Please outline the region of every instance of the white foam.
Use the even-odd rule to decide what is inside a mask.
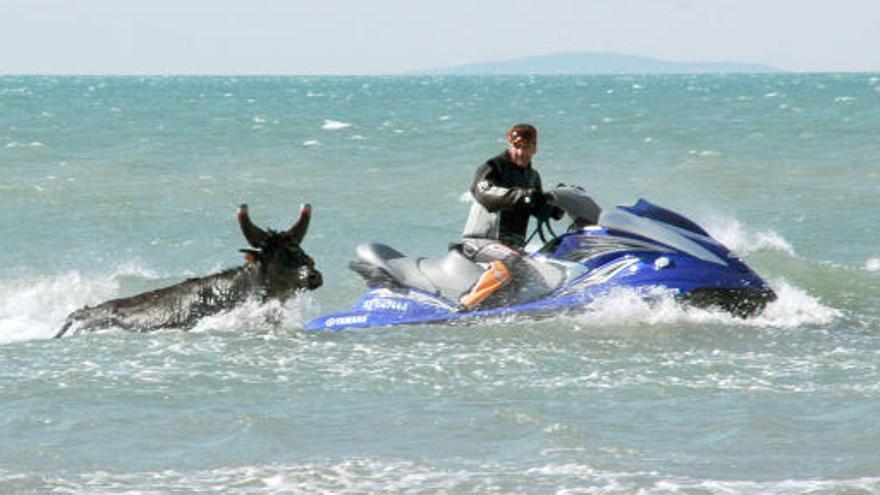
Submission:
[[[676,303],[673,290],[658,288],[641,289],[621,288],[612,289],[609,293],[599,297],[589,305],[587,313],[577,318],[582,322],[602,327],[614,324],[640,322],[654,325],[673,322],[687,319],[688,309]]]
[[[30,148],[34,149],[38,148],[42,148],[46,146],[44,143],[37,141],[33,141],[29,143],[24,143],[13,141],[5,145],[5,147],[10,149],[17,148]]]
[[[307,292],[301,292],[284,302],[277,301],[261,302],[255,299],[246,302],[228,311],[202,318],[192,330],[194,332],[217,331],[240,331],[241,329],[274,330],[278,329],[301,328],[306,321],[319,312],[315,298]]]
[[[121,264],[104,274],[84,274],[78,271],[46,277],[4,280],[0,284],[0,344],[53,337],[69,313],[86,305],[94,305],[115,297],[119,297],[125,279],[156,280],[164,276],[138,260],[130,260]]]
[[[332,120],[325,120],[322,129],[327,130],[337,130],[344,129],[352,126],[352,124],[344,122]]]
[[[880,271],[880,258],[871,257],[866,261],[864,269],[867,271],[873,272]]]
[[[719,157],[723,154],[716,150],[690,150],[687,152],[691,155],[703,157]]]
[[[323,145],[320,141],[316,140],[308,140],[303,142],[303,146],[306,147],[315,147]]]
[[[159,279],[166,275],[161,274],[155,270],[146,266],[142,262],[135,260],[129,260],[131,261],[126,261],[116,267],[111,276],[113,278],[129,276],[130,277],[139,277],[147,279]]]
[[[777,300],[769,304],[761,314],[749,321],[754,324],[762,326],[769,326],[785,328],[794,328],[804,325],[825,325],[843,316],[839,310],[825,305],[817,298],[783,280],[779,279],[770,281],[771,286],[777,294]]]
[[[160,278],[156,271],[132,261],[119,266],[109,275],[85,275],[78,271],[56,276],[35,279],[5,280],[0,283],[0,345],[22,341],[51,338],[55,335],[71,312],[84,306],[98,304],[121,295],[122,278],[129,277],[152,280]],[[249,301],[230,311],[205,318],[195,327],[194,331],[219,330],[237,330],[243,328],[252,328],[262,330],[284,328],[301,328],[304,322],[318,313],[317,302],[309,293],[301,293],[283,303],[277,301],[263,304],[257,301]]]
[[[581,462],[551,461],[555,452],[544,450],[535,462],[512,464],[484,461],[478,463],[461,460],[457,465],[437,467],[422,461],[391,457],[330,459],[314,462],[236,466],[191,470],[130,471],[122,473],[105,470],[88,471],[72,475],[63,472],[52,475],[15,473],[0,469],[0,481],[15,485],[48,487],[47,492],[62,491],[66,493],[385,493],[467,493],[508,492],[605,493],[712,493],[733,495],[763,493],[791,494],[814,493],[875,493],[880,486],[880,478],[868,476],[830,479],[812,478],[761,481],[702,478],[684,475],[672,475],[652,470],[634,469],[616,470]],[[631,452],[606,449],[614,456],[630,456]],[[581,449],[567,449],[574,456],[583,454]],[[137,488],[145,486],[151,487],[147,492]]]
[[[711,236],[730,249],[740,255],[745,255],[759,251],[768,250],[782,252],[793,257],[797,256],[794,249],[780,234],[772,230],[751,230],[734,218],[721,215],[713,215],[708,217],[706,221],[700,223],[704,226]]]
[[[768,304],[764,311],[753,317],[742,319],[719,309],[702,309],[681,304],[676,301],[675,294],[672,290],[658,287],[637,289],[617,288],[598,298],[589,305],[586,312],[575,317],[582,324],[603,327],[614,325],[635,323],[653,325],[662,325],[678,323],[717,324],[760,327],[793,328],[804,325],[825,325],[842,316],[841,311],[822,304],[820,300],[781,279],[769,282],[778,299]]]
[[[5,281],[0,286],[0,344],[52,337],[61,326],[67,315],[74,310],[87,304],[94,304],[110,298],[118,292],[119,284],[113,277],[88,277],[76,271],[68,274],[47,278]]]

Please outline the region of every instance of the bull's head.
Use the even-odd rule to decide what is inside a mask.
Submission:
[[[238,211],[238,220],[244,237],[254,249],[243,249],[245,259],[259,270],[260,280],[267,297],[285,297],[290,293],[298,289],[315,289],[321,286],[323,281],[321,273],[314,266],[314,260],[301,249],[300,244],[305,236],[309,225],[311,209],[309,205],[303,205],[300,210],[300,217],[291,228],[283,232],[262,229],[253,224],[249,217],[247,205],[241,204]]]

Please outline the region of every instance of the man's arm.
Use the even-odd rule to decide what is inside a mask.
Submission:
[[[511,210],[521,206],[527,198],[528,198],[534,193],[534,189],[519,188],[513,187],[504,187],[497,184],[494,169],[489,161],[478,168],[471,188],[471,192],[475,199],[489,211],[502,211]]]

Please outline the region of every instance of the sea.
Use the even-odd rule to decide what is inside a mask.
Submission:
[[[496,493],[501,494],[880,494],[880,74],[748,74],[569,76],[222,77],[0,76],[0,494]],[[541,133],[535,163],[546,185],[579,184],[605,208],[646,199],[694,219],[768,281],[780,298],[750,320],[678,305],[670,294],[648,301],[619,290],[574,313],[540,320],[514,316],[464,325],[403,326],[330,332],[304,331],[303,324],[318,314],[349,309],[366,285],[348,266],[359,243],[380,241],[413,256],[439,256],[459,237],[469,208],[468,188],[478,165],[505,148],[505,130],[518,121],[533,123]],[[312,204],[312,224],[303,245],[324,275],[325,286],[283,302],[253,303],[201,320],[194,329],[136,333],[116,330],[52,339],[69,313],[81,307],[162,287],[239,265],[244,242],[234,212],[246,202],[254,222],[266,228],[287,229],[304,203]]]

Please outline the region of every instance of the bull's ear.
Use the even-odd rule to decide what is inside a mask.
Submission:
[[[248,215],[248,208],[246,204],[241,204],[239,207],[237,217],[244,237],[251,246],[258,248],[267,240],[268,234],[263,230],[253,224]]]
[[[259,252],[254,250],[248,249],[240,249],[239,251],[243,253],[245,262],[250,264],[255,263],[258,259]]]
[[[301,243],[307,232],[311,216],[311,206],[308,204],[303,204],[300,209],[300,217],[296,223],[285,233],[294,244],[298,245]]]

